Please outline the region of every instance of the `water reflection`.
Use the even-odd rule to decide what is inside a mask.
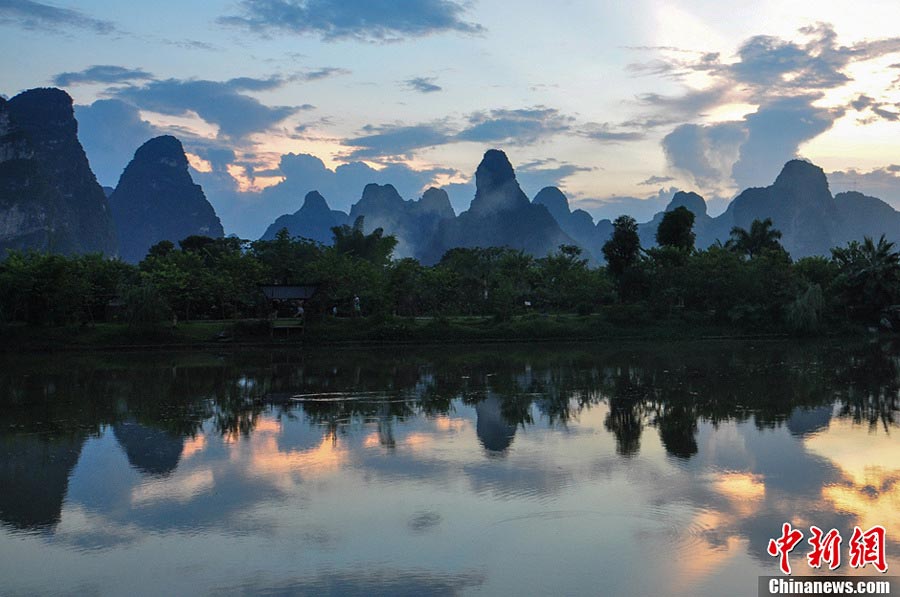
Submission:
[[[900,468],[895,433],[900,372],[894,346],[765,343],[618,347],[484,347],[430,350],[245,353],[218,355],[79,355],[66,358],[8,357],[0,373],[0,487],[0,575],[14,592],[64,592],[74,586],[113,594],[128,589],[149,561],[169,574],[148,579],[154,593],[200,587],[209,591],[338,592],[371,590],[452,593],[475,588],[487,592],[596,592],[602,580],[605,593],[755,594],[755,576],[775,571],[764,546],[783,521],[842,530],[881,524],[887,528],[892,563],[900,533]],[[38,561],[57,563],[58,573],[47,574]],[[102,555],[116,548],[118,567]]]

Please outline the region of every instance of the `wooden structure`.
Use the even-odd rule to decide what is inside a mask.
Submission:
[[[260,285],[260,289],[268,301],[270,308],[271,333],[272,337],[281,332],[288,337],[293,330],[302,332],[304,327],[305,313],[303,309],[305,302],[312,298],[318,287],[317,285],[308,284],[304,285]]]

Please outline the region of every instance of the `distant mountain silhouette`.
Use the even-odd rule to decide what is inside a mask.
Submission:
[[[791,160],[785,165],[772,186],[746,189],[735,198],[723,214],[715,218],[708,216],[704,199],[695,193],[677,192],[665,211],[669,211],[683,205],[695,214],[696,248],[707,248],[718,240],[724,242],[729,238],[731,229],[736,226],[749,229],[754,219],[772,218],[774,227],[783,233],[781,243],[794,259],[815,255],[830,256],[830,249],[867,236],[877,238],[883,234],[891,241],[900,242],[900,213],[882,200],[855,192],[842,193],[832,197],[824,170],[804,160]],[[655,234],[664,212],[660,212],[650,221],[639,226],[642,246],[655,246]]]
[[[642,246],[651,247],[656,245],[656,232],[665,214],[680,207],[685,207],[694,214],[695,218],[693,230],[696,236],[695,244],[696,248],[705,248],[714,243],[720,234],[720,226],[716,226],[715,220],[708,215],[706,202],[701,196],[693,192],[677,191],[663,212],[657,213],[650,222],[639,224],[639,234]]]
[[[829,248],[835,246],[838,217],[835,203],[829,189],[827,179],[822,169],[808,162],[800,160],[790,160],[784,167],[772,186],[764,188],[750,188],[739,194],[717,220],[724,225],[720,231],[722,238],[727,238],[727,232],[733,225],[749,229],[754,219],[772,218],[774,228],[782,232],[782,244],[794,258],[828,254]]]
[[[537,256],[543,256],[557,249],[562,244],[576,244],[574,240],[564,232],[545,206],[531,203],[519,186],[513,168],[503,151],[493,149],[486,152],[476,171],[476,193],[469,209],[456,218],[441,221],[428,248],[423,252],[422,259],[425,263],[436,263],[446,251],[455,247],[479,247],[502,246],[518,249]]]
[[[855,192],[846,192],[835,195],[835,203],[840,224],[835,231],[835,239],[841,245],[853,240],[861,240],[865,235],[877,239],[882,233],[891,241],[900,243],[900,213],[885,202],[880,199]]]
[[[115,190],[109,200],[120,241],[120,255],[124,261],[136,263],[142,260],[151,246],[163,240],[176,242],[192,235],[201,235],[218,238],[224,236],[223,227],[212,206],[207,200],[201,187],[193,182],[188,169],[188,163],[181,142],[175,137],[167,135],[149,140],[140,147],[124,171]]]
[[[341,211],[331,209],[326,200],[318,191],[310,191],[306,196],[300,209],[292,214],[286,214],[279,217],[266,230],[260,240],[273,240],[281,229],[287,229],[290,237],[302,237],[326,244],[330,244],[333,239],[332,228],[348,223],[348,215]]]
[[[60,89],[46,88],[26,91],[7,101],[0,102],[0,248],[36,249],[66,254],[97,252],[112,256],[117,252],[116,236],[107,199],[90,168],[87,158],[77,136],[77,127],[71,97]]]
[[[404,201],[392,185],[367,184],[364,190],[361,199],[352,206],[349,216],[351,222],[356,221],[356,217],[364,216],[364,232],[369,233],[378,228],[382,228],[386,234],[394,235],[397,239],[398,243],[394,253],[395,257],[421,257],[441,221],[456,217],[446,192],[440,189],[429,188],[418,201]]]
[[[564,232],[571,237],[596,261],[602,260],[602,246],[605,241],[596,227],[590,214],[582,209],[571,210],[567,197],[556,187],[550,187],[542,188],[534,198],[533,203],[545,206]],[[610,224],[609,235],[612,229]]]

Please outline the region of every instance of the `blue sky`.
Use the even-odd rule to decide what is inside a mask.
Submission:
[[[562,187],[574,205],[604,218],[627,212],[645,220],[664,206],[674,189],[694,190],[707,197],[715,214],[743,187],[771,184],[785,160],[800,155],[826,168],[835,190],[859,189],[899,205],[900,38],[895,35],[900,9],[897,2],[790,2],[737,2],[637,0],[629,3],[573,0],[557,2],[473,0],[253,0],[157,2],[0,0],[0,51],[5,55],[2,93],[9,96],[35,86],[60,85],[74,97],[82,142],[101,183],[112,187],[137,146],[156,134],[170,133],[182,138],[194,171],[229,232],[256,238],[277,215],[297,210],[306,191],[318,188],[335,208],[348,209],[367,182],[393,182],[406,198],[415,198],[426,185],[445,185],[458,212],[466,208],[473,194],[471,178],[483,152],[492,146],[506,150],[530,196],[549,183]]]

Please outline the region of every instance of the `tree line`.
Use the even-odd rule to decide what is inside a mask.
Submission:
[[[749,230],[735,227],[727,241],[702,250],[694,247],[694,214],[682,207],[666,213],[657,231],[655,247],[641,247],[635,219],[625,215],[616,219],[612,236],[602,249],[606,264],[595,268],[577,246],[563,245],[553,254],[538,258],[510,248],[453,248],[431,267],[410,258],[393,259],[396,238],[378,229],[366,235],[361,217],[353,224],[333,228],[334,242],[330,246],[280,232],[273,240],[246,241],[236,238],[187,237],[177,244],[165,240],[153,246],[138,266],[96,255],[68,256],[11,250],[0,264],[0,323],[23,322],[34,325],[61,325],[116,320],[142,325],[178,320],[262,318],[271,311],[259,288],[260,284],[316,284],[317,292],[303,307],[306,318],[353,314],[354,299],[358,296],[362,315],[419,317],[492,316],[501,320],[528,313],[605,313],[622,321],[677,317],[758,329],[814,333],[833,323],[889,324],[892,305],[900,303],[900,255],[890,241],[868,239],[832,249],[830,256],[792,260],[779,241],[781,236],[770,220],[754,221]]]

